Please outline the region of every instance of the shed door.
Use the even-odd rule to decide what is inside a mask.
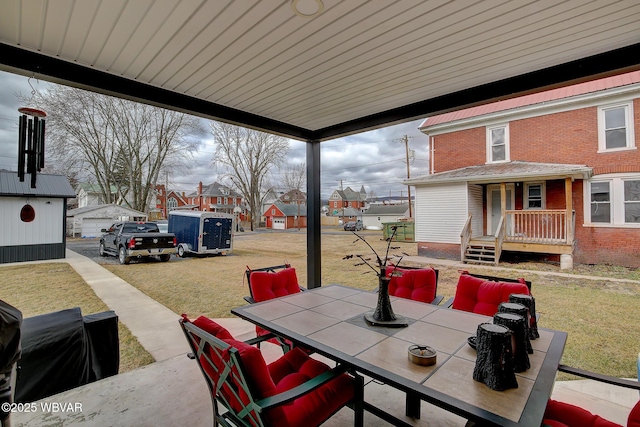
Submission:
[[[285,228],[285,219],[283,218],[274,218],[273,220],[273,224],[272,228],[275,229],[280,229],[284,230]]]
[[[113,224],[114,220],[109,218],[83,218],[82,222],[81,231],[81,236],[84,238],[89,238],[98,237],[102,234],[101,230],[109,227]]]

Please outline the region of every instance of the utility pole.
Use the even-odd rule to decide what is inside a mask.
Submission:
[[[342,214],[341,217],[343,224],[345,223],[344,216],[344,201],[342,198],[343,194],[344,196],[343,187],[343,180],[341,179],[336,180],[340,182],[340,205]]]
[[[406,134],[403,137],[399,139],[400,142],[404,142],[405,146],[406,155],[407,175],[407,179],[411,178],[410,177],[409,149],[408,142],[409,138]],[[412,218],[412,205],[411,196],[410,185],[408,185],[408,191],[409,213],[409,218]]]

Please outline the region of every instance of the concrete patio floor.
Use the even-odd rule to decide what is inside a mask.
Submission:
[[[68,426],[75,425],[100,426],[164,426],[174,425],[209,426],[213,425],[211,402],[207,388],[196,362],[186,357],[189,348],[178,323],[179,315],[155,301],[86,257],[67,250],[66,261],[80,274],[96,293],[130,330],[153,356],[156,362],[136,370],[101,380],[36,402],[37,411],[11,414],[11,422],[14,427]],[[619,424],[625,425],[628,413],[638,400],[638,392],[585,380],[579,381],[556,382],[552,398],[576,404]],[[404,417],[404,393],[369,380],[364,390],[366,401],[416,426],[465,426],[466,420],[427,403],[422,402],[422,419],[416,420]],[[215,319],[240,340],[255,337],[254,325],[237,318]],[[353,412],[345,407],[323,425],[332,427],[353,425]],[[265,342],[261,347],[266,360],[271,361],[282,355],[281,348]],[[45,411],[42,406],[54,402],[68,405],[76,410],[81,403],[81,411]],[[367,412],[365,426],[387,426],[387,423]]]

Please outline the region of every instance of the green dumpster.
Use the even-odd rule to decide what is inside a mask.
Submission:
[[[393,226],[397,227],[396,232],[394,236],[393,241],[397,241],[402,242],[402,241],[411,242],[415,242],[415,226],[414,222],[392,222],[388,223],[383,223],[383,238],[386,240],[390,238],[393,234]]]

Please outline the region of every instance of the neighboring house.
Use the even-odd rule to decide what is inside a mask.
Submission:
[[[383,223],[388,223],[397,222],[408,218],[408,204],[403,205],[399,204],[397,205],[372,205],[364,212],[361,215],[364,227],[383,227]]]
[[[416,187],[415,231],[419,254],[497,263],[503,251],[538,253],[560,260],[561,268],[570,268],[574,262],[589,264],[609,264],[640,268],[640,154],[637,149],[640,132],[640,71],[620,75],[427,118],[419,129],[427,135],[432,174],[403,181]]]
[[[306,205],[301,205],[287,204],[279,200],[277,200],[262,213],[266,218],[266,227],[274,229],[306,228],[307,224],[307,209]]]
[[[244,205],[242,196],[230,188],[216,182],[205,186],[200,181],[197,191],[192,193],[187,196],[188,203],[199,207],[195,210],[226,213],[231,214],[235,214],[234,209],[238,206],[241,210],[239,217],[240,220],[245,220],[247,216],[247,207]]]
[[[179,193],[175,191],[169,190],[166,196],[166,204],[165,211],[167,215],[169,211],[176,210],[193,210],[197,209],[197,205],[188,203],[188,199],[184,193]]]
[[[98,184],[80,183],[76,188],[76,193],[77,203],[78,209],[86,206],[94,206],[104,204],[110,201],[104,200]],[[110,190],[113,198],[115,199],[117,193],[117,189],[115,186],[111,186]]]
[[[361,220],[363,214],[361,210],[358,210],[354,208],[348,207],[350,208],[346,208],[342,209],[338,215],[342,220],[344,224],[345,223],[351,221]]]
[[[194,205],[187,203],[186,196],[175,191],[171,190],[167,191],[165,185],[161,184],[156,186],[152,198],[150,205],[149,218],[150,220],[161,219],[168,219],[168,214],[170,211],[178,209],[183,210],[193,210],[198,208],[198,205]]]
[[[266,217],[264,216],[264,212],[266,212],[269,207],[277,201],[282,194],[281,192],[277,192],[273,189],[269,189],[262,197],[261,207],[260,212],[263,213],[261,217],[261,222],[264,222],[266,225]]]
[[[89,238],[100,237],[102,229],[108,228],[116,221],[122,220],[133,221],[143,221],[147,220],[147,214],[124,206],[112,204],[104,204],[95,206],[87,206],[80,208],[69,210],[67,213],[67,233],[71,236],[79,236],[85,238]]]
[[[286,204],[297,204],[306,205],[306,193],[299,190],[294,189],[287,192],[280,196],[278,199]]]
[[[59,175],[37,174],[36,188],[31,188],[29,173],[21,183],[16,172],[0,171],[0,223],[2,227],[0,234],[0,263],[18,262],[65,258],[66,245],[65,224],[67,200],[74,198],[76,194],[65,176]]]
[[[366,207],[367,195],[363,185],[358,193],[349,187],[343,190],[335,190],[328,199],[329,209],[329,213],[330,215],[343,217],[343,221],[347,215],[343,211],[348,208],[351,208],[357,210],[362,210]]]

